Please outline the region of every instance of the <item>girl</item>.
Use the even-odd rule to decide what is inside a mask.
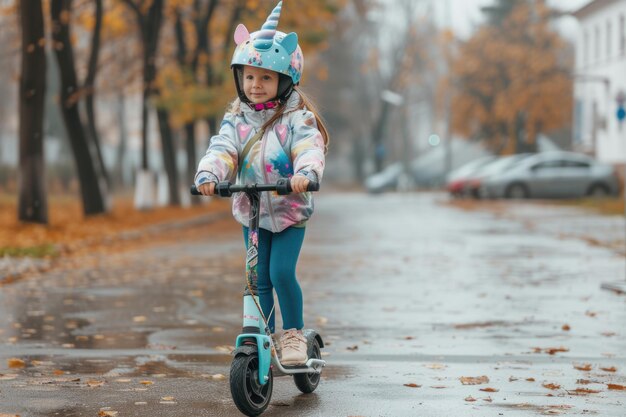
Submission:
[[[233,35],[237,46],[232,59],[231,66],[238,95],[225,116],[218,135],[212,137],[206,155],[201,159],[195,179],[196,186],[203,195],[214,195],[216,182],[236,180],[239,184],[271,183],[280,178],[291,178],[292,194],[286,196],[264,193],[261,202],[258,264],[257,268],[259,300],[264,315],[269,318],[270,331],[275,332],[273,289],[276,291],[282,315],[284,332],[280,339],[281,361],[284,365],[299,365],[307,361],[306,341],[301,332],[304,326],[302,292],[295,275],[296,265],[304,237],[306,223],[313,211],[313,202],[310,193],[305,192],[310,181],[321,182],[328,139],[327,131],[314,106],[298,87],[303,72],[303,56],[296,33],[286,34],[276,30],[282,5],[280,1],[259,31],[250,34],[245,26],[240,24]],[[248,224],[249,202],[244,193],[237,193],[233,200],[233,215],[243,226],[245,242],[248,241]]]

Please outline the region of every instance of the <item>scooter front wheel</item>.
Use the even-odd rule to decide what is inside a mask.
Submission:
[[[259,381],[259,362],[257,354],[246,355],[240,354],[233,359],[230,372],[230,389],[233,400],[238,409],[244,414],[251,417],[261,415],[269,405],[272,393],[273,385],[273,378],[271,368],[269,371],[269,379],[265,384],[261,385]]]

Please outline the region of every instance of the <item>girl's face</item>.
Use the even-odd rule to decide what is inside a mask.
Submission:
[[[243,68],[243,85],[244,93],[249,100],[254,104],[263,103],[275,99],[277,95],[279,80],[279,76],[277,72],[257,67],[254,67],[245,65]]]

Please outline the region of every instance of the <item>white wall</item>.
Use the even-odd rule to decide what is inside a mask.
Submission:
[[[574,131],[574,140],[579,149],[594,154],[598,159],[611,163],[626,163],[626,122],[618,123],[616,113],[618,108],[616,98],[619,91],[626,93],[626,0],[620,0],[611,3],[590,14],[579,17],[580,25],[579,35],[576,44],[576,74],[574,94],[575,98]],[[594,102],[597,110],[596,122],[594,128]]]

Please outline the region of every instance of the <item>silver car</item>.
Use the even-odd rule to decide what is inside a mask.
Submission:
[[[615,169],[610,165],[601,163],[585,155],[569,152],[560,151],[540,153],[524,159],[509,170],[485,179],[481,184],[481,196],[492,198],[572,198],[587,196],[614,196],[619,194],[620,187],[619,182]]]

